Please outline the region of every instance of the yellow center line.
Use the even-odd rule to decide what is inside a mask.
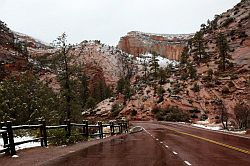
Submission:
[[[250,155],[250,151],[239,148],[229,145],[219,142],[209,139],[195,135],[188,133],[180,131],[167,127],[166,128],[172,131],[174,131],[181,134],[190,136],[196,138],[209,142],[215,144],[231,149],[244,153]]]

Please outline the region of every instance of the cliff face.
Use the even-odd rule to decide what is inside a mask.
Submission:
[[[197,121],[202,120],[202,123],[220,123],[222,109],[226,112],[226,116],[230,125],[235,126],[239,125],[236,119],[235,108],[236,104],[246,104],[249,108],[250,98],[250,29],[250,0],[242,0],[240,3],[220,15],[216,15],[214,20],[210,21],[201,30],[206,47],[205,51],[208,55],[206,60],[198,62],[194,61],[195,49],[192,45],[188,45],[189,50],[188,55],[188,62],[193,64],[193,68],[195,68],[197,76],[194,80],[187,74],[190,69],[188,69],[187,64],[179,65],[177,69],[169,76],[168,80],[165,84],[161,85],[165,92],[163,96],[163,101],[158,103],[159,97],[153,87],[149,84],[143,84],[135,81],[133,85],[138,89],[128,102],[124,107],[119,116],[126,116],[136,120],[146,120],[155,118],[151,111],[155,107],[165,108],[170,105],[175,106],[190,113],[192,121]],[[232,57],[229,61],[232,62],[232,67],[228,66],[224,72],[218,66],[220,60],[219,55],[219,51],[216,44],[216,40],[219,33],[223,33],[225,36],[229,46],[229,53]],[[127,36],[128,43],[131,41],[135,41],[136,36],[132,37]],[[137,112],[136,116],[131,116],[131,111],[136,110]],[[135,77],[141,78],[140,70]],[[212,71],[212,75],[209,77],[208,70]],[[122,39],[120,43],[124,43],[124,39]],[[219,100],[223,104],[217,104]],[[129,45],[136,45],[135,42]],[[131,49],[128,45],[128,48],[124,47],[126,49]],[[205,116],[207,121],[203,121]],[[199,110],[195,112],[192,110]]]
[[[27,67],[28,62],[27,55],[27,48],[25,44],[16,38],[15,39],[15,34],[9,29],[5,23],[0,20],[0,70],[1,74],[0,79],[1,79],[5,76],[14,71],[22,70]]]
[[[174,60],[179,60],[181,54],[183,49],[186,45],[187,44],[187,40],[191,38],[193,36],[191,35],[173,35],[155,34],[145,33],[133,31],[129,32],[126,36],[122,37],[121,38],[117,47],[122,50],[130,54],[137,56],[141,54],[144,54],[148,52],[155,52],[160,55],[169,59]]]
[[[128,75],[128,69],[133,67],[132,64],[132,59],[125,53],[113,47],[100,43],[100,41],[85,41],[72,48],[73,49],[69,52],[72,56],[74,63],[83,66],[83,69],[87,75],[91,78],[95,79],[95,76],[102,75],[105,81],[108,85],[115,86],[117,82],[121,77],[126,75],[127,73]]]
[[[226,37],[230,48],[230,55],[232,55],[232,61],[238,65],[246,65],[246,66],[250,64],[250,11],[250,1],[248,0],[242,0],[241,2],[236,5],[231,9],[228,10],[220,15],[215,15],[215,16],[214,20],[210,22],[208,26],[203,30],[204,32],[204,38],[207,43],[208,48],[207,50],[210,56],[212,61],[215,61],[218,56],[218,54],[216,54],[217,49],[216,48],[216,38],[219,33],[223,33]],[[211,26],[216,26],[212,29]]]

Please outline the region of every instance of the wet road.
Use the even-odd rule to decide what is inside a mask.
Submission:
[[[108,142],[103,143],[72,153],[57,160],[46,163],[46,165],[69,165],[76,166],[81,165],[92,166],[163,166],[170,165],[168,166],[191,165],[214,166],[219,166],[223,165],[232,166],[236,165],[243,166],[250,166],[250,139],[217,133],[176,124],[170,123],[163,124],[150,122],[133,122],[133,125],[138,126],[142,126],[145,130],[145,131],[133,134],[126,135],[120,138],[114,139]]]
[[[191,165],[214,166],[220,166],[222,165],[233,166],[237,165],[242,166],[250,166],[250,139],[248,138],[239,137],[210,131],[194,128],[179,124],[173,123],[155,124],[147,122],[136,122],[133,124],[143,126],[146,131],[156,139],[157,139],[165,145],[168,146],[168,150],[176,152],[179,157],[184,161],[188,161]]]

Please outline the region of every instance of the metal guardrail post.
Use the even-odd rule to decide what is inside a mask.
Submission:
[[[13,124],[9,121],[8,120],[6,124],[7,128],[7,131],[9,139],[9,144],[10,154],[12,155],[16,155],[16,153],[14,139],[12,125]]]

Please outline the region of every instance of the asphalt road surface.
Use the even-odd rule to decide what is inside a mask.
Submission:
[[[206,166],[250,166],[250,139],[248,138],[219,133],[191,127],[179,124],[173,123],[136,122],[132,125],[144,127],[144,131],[132,134],[129,134],[122,137],[113,139],[110,141],[93,146],[70,154],[53,161],[45,163],[44,165],[53,165],[92,166],[169,166],[189,165]]]

